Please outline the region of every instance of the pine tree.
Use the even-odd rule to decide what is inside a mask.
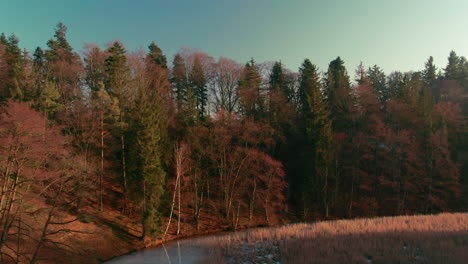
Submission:
[[[116,147],[117,155],[120,159],[119,162],[121,166],[120,171],[122,175],[122,180],[125,193],[126,192],[127,156],[127,144],[126,135],[128,132],[128,125],[130,102],[130,97],[128,89],[128,85],[130,80],[130,70],[127,64],[126,52],[121,42],[115,41],[107,51],[109,55],[105,61],[105,78],[104,87],[114,103],[115,112],[117,113],[115,118],[112,122],[114,139],[118,142],[119,147]],[[127,193],[124,194],[124,198],[127,199]]]
[[[65,59],[68,63],[72,63],[76,56],[73,52],[73,49],[66,38],[67,28],[61,21],[57,26],[55,31],[54,38],[56,39],[50,39],[47,43],[48,49],[45,54],[50,62],[57,61],[61,59]]]
[[[300,72],[300,88],[303,98],[303,105],[306,133],[311,150],[310,154],[313,171],[304,177],[303,188],[303,203],[304,215],[307,215],[308,208],[315,202],[319,202],[322,198],[324,213],[328,217],[331,192],[331,184],[333,153],[333,140],[332,123],[330,117],[330,113],[324,96],[322,92],[322,88],[316,66],[306,59],[302,65]],[[315,195],[315,200],[313,195],[318,193],[321,195]]]
[[[60,98],[60,94],[57,87],[56,83],[51,81],[46,81],[45,85],[44,86],[41,90],[38,100],[39,107],[38,108],[42,111],[46,113],[48,118],[52,116],[64,106],[61,102]]]
[[[140,87],[138,93],[133,116],[130,129],[132,135],[130,145],[129,165],[130,175],[140,191],[143,211],[143,234],[142,238],[145,240],[156,235],[161,232],[162,217],[160,208],[161,204],[161,199],[164,192],[164,186],[166,178],[166,172],[163,165],[163,158],[162,156],[164,143],[167,139],[167,120],[163,113],[161,97],[156,91],[144,87]]]
[[[448,63],[445,69],[444,68],[445,74],[445,79],[450,80],[458,80],[460,76],[460,58],[456,53],[456,52],[452,50],[449,55],[448,59]]]
[[[125,99],[125,94],[129,78],[129,69],[127,64],[126,51],[122,44],[118,41],[115,41],[112,45],[107,51],[109,55],[105,61],[105,71],[106,75],[105,82],[105,86],[109,94],[114,97],[117,97],[121,104]]]
[[[436,81],[437,81],[437,68],[434,64],[434,60],[432,56],[431,55],[425,64],[425,68],[422,74],[426,85],[429,87],[430,87],[434,86]]]
[[[4,79],[0,85],[0,97],[1,95],[0,101],[4,101],[11,98],[22,101],[25,96],[25,69],[27,62],[27,57],[22,52],[18,45],[20,40],[13,34],[7,38],[3,33],[0,39],[0,44],[4,46],[4,51],[3,58],[0,58],[5,63],[4,68],[5,74]]]
[[[351,96],[351,91],[349,77],[346,70],[344,66],[344,62],[339,56],[336,59],[330,62],[329,67],[324,80],[325,86],[325,92],[326,98],[330,106],[331,116],[333,120],[334,127],[339,131],[347,131],[348,124],[347,123],[347,116],[350,111],[350,106],[352,105]]]
[[[0,79],[2,80],[6,80],[7,78],[7,71],[8,65],[5,58],[6,54],[6,47],[7,41],[6,36],[3,32],[0,36]],[[8,98],[8,91],[4,82],[0,82],[0,105],[5,102]]]
[[[310,114],[310,108],[308,99],[306,91],[309,87],[313,86],[317,86],[321,87],[320,81],[320,77],[317,72],[318,70],[315,65],[313,65],[309,59],[305,59],[301,66],[299,70],[300,74],[300,82],[298,90],[298,96],[299,108],[300,116],[304,118]]]
[[[398,71],[396,71],[389,74],[387,82],[389,91],[389,95],[391,99],[400,98],[403,96],[403,87],[405,83],[407,80],[406,75]]]
[[[437,91],[437,69],[435,65],[434,64],[434,60],[432,56],[430,56],[428,60],[425,64],[425,68],[423,72],[422,71],[422,75],[424,82],[425,86],[429,88],[433,95],[436,100],[440,99],[439,98],[439,91]]]
[[[264,105],[261,92],[261,77],[253,58],[245,65],[241,80],[239,82],[240,109],[243,114],[247,116],[252,117],[258,120],[264,116]]]
[[[42,88],[47,78],[47,75],[46,60],[44,51],[39,47],[37,47],[33,55],[33,59],[32,63],[33,69],[36,75],[36,85],[38,88],[39,91],[41,86]]]
[[[103,211],[103,181],[105,172],[105,168],[104,164],[106,159],[106,147],[105,138],[109,135],[109,130],[108,125],[115,122],[116,118],[119,114],[118,102],[116,98],[111,98],[105,89],[103,81],[101,81],[99,85],[99,90],[93,92],[91,100],[92,106],[98,115],[99,125],[99,137],[100,159],[99,182],[99,207],[100,211]]]
[[[173,101],[174,99],[174,92],[172,89],[169,79],[169,70],[167,69],[166,58],[161,49],[153,42],[149,46],[149,51],[146,56],[145,61],[145,78],[148,82],[149,87],[156,90],[161,97],[164,104],[163,108],[168,119],[173,120],[176,114],[175,106]]]
[[[197,109],[199,114],[199,118],[203,120],[206,114],[208,102],[207,86],[207,82],[204,70],[199,57],[195,57],[194,64],[189,76],[189,82],[196,100]]]
[[[72,105],[80,101],[83,96],[83,92],[81,88],[81,74],[83,65],[80,56],[74,52],[66,37],[67,28],[63,23],[59,23],[56,27],[54,37],[47,42],[48,49],[43,53],[46,60],[47,75],[47,79],[56,83],[56,84],[61,96],[62,103]],[[73,109],[71,107],[65,109]]]
[[[374,65],[374,66],[368,69],[368,75],[370,82],[372,85],[374,89],[378,94],[382,102],[386,102],[390,97],[390,95],[387,84],[386,83],[386,78],[385,74],[382,70],[381,68],[376,65]]]
[[[161,49],[153,42],[151,42],[151,43],[148,47],[149,51],[148,56],[151,57],[151,58],[155,64],[159,65],[163,68],[167,68],[167,61],[166,57],[163,53]]]
[[[274,67],[273,65],[272,71],[269,77],[270,90],[270,94],[272,92],[278,92],[283,94],[283,96],[289,100],[292,96],[292,92],[290,90],[287,79],[282,66],[281,62],[275,62]]]
[[[187,99],[187,92],[188,84],[186,66],[183,57],[178,54],[175,54],[173,62],[173,66],[171,82],[172,82],[175,89],[176,99],[179,112],[182,111],[184,105]]]
[[[284,136],[289,132],[292,120],[292,115],[294,112],[292,104],[293,103],[289,100],[293,97],[285,74],[282,66],[280,62],[276,62],[273,67],[271,73],[269,77],[269,82],[270,86],[268,92],[269,106],[268,113],[270,125],[275,129],[278,135]]]
[[[96,92],[101,89],[101,84],[105,81],[106,75],[106,61],[105,63],[106,56],[104,52],[97,46],[91,46],[89,50],[85,54],[84,63],[85,61],[85,70],[86,74],[85,81],[87,85],[92,91]]]
[[[3,31],[2,34],[0,36],[0,44],[5,45],[9,44],[8,43],[8,40],[5,33]]]
[[[43,67],[45,62],[44,63],[45,57],[45,56],[44,52],[41,47],[37,47],[33,55],[33,61],[35,65],[39,67]]]
[[[369,77],[367,72],[364,67],[362,60],[355,71],[355,81],[356,81],[358,85],[364,85],[370,83]]]
[[[161,104],[162,114],[167,122],[173,124],[176,115],[174,107],[174,97],[173,92],[169,78],[169,71],[165,62],[165,56],[160,48],[158,48],[154,42],[149,47],[149,51],[146,56],[145,65],[146,69],[144,77],[147,83],[148,88],[157,93],[160,99]],[[172,159],[172,146],[170,142],[166,142],[167,144],[163,146],[163,151],[161,154],[165,160]]]

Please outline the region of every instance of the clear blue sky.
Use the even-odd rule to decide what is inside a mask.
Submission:
[[[32,50],[37,46],[45,47],[47,40],[53,36],[53,29],[60,20],[69,27],[68,38],[74,49],[81,52],[84,42],[92,42],[102,45],[114,39],[122,40],[129,50],[145,47],[152,41],[156,42],[168,56],[170,62],[174,53],[184,46],[200,49],[215,57],[226,56],[243,63],[253,57],[258,61],[280,60],[289,68],[296,71],[305,57],[323,69],[327,67],[329,61],[340,55],[344,59],[349,72],[354,75],[354,70],[361,59],[367,66],[378,64],[388,73],[394,70],[421,70],[427,57],[433,55],[437,65],[444,68],[449,51],[453,49],[460,55],[468,56],[468,0],[462,0],[269,0],[75,0],[0,0],[0,32],[17,34],[21,41],[21,46]]]

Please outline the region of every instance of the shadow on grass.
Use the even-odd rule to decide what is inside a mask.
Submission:
[[[125,241],[132,241],[136,239],[140,239],[140,237],[133,234],[128,231],[123,227],[117,223],[108,219],[101,219],[102,223],[107,226],[110,227],[114,235],[118,238]]]

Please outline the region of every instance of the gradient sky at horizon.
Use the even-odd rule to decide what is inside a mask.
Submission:
[[[252,56],[257,62],[280,60],[291,70],[296,71],[304,59],[308,58],[322,70],[327,68],[329,62],[338,56],[344,59],[349,73],[353,77],[356,66],[362,61],[367,66],[377,64],[387,73],[396,70],[406,71],[422,69],[427,58],[432,55],[438,67],[445,67],[449,50],[455,50],[459,55],[468,56],[468,0],[394,0],[390,1],[370,0],[213,0],[82,0],[78,1],[58,0],[0,0],[0,32],[15,33],[20,39],[20,46],[33,51],[37,46],[46,47],[47,40],[51,38],[56,24],[61,21],[68,27],[68,39],[76,51],[82,51],[85,42],[96,43],[104,47],[107,42],[117,39],[122,40],[130,51],[145,47],[153,40],[160,46],[171,61],[174,54],[182,47],[199,49],[215,57],[224,56],[245,64]]]

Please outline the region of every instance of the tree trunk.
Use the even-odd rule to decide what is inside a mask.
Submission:
[[[103,111],[101,111],[100,114],[100,136],[101,150],[100,169],[99,188],[99,210],[103,212],[103,184],[104,164],[104,128]]]
[[[147,234],[146,219],[147,215],[146,194],[146,183],[144,179],[143,182],[143,207],[142,228],[142,234],[141,238],[144,242],[145,241]]]
[[[0,239],[0,252],[2,252],[3,247],[5,243],[12,223],[13,223],[14,219],[10,219],[10,215],[13,207],[13,203],[15,199],[17,187],[18,187],[19,173],[19,169],[15,174],[15,178],[12,186],[10,195],[7,198],[5,206],[5,210],[2,215],[2,219],[0,219],[5,221],[3,222],[2,223],[3,227],[2,228],[2,233]]]
[[[181,167],[180,150],[177,144],[175,148],[176,169],[176,179],[173,196],[170,213],[168,223],[166,227],[165,231],[163,235],[163,241],[168,231],[171,223],[174,209],[175,205],[175,202],[179,187],[179,180],[181,172]],[[178,225],[177,236],[179,233],[180,213],[180,195],[179,198],[179,220]]]
[[[122,157],[122,172],[123,178],[124,196],[124,212],[127,211],[128,207],[128,190],[127,186],[126,167],[126,163],[125,144],[125,138],[123,132],[121,135],[121,139]]]
[[[180,175],[178,175],[177,178],[177,183],[176,183],[178,186],[177,190],[178,192],[178,216],[177,231],[177,235],[179,235],[180,231],[181,213],[181,200],[180,191],[181,187],[180,180]]]
[[[254,177],[254,187],[252,192],[252,196],[250,200],[249,207],[249,215],[248,226],[251,227],[251,224],[253,216],[254,205],[255,201],[256,189],[256,180]]]

